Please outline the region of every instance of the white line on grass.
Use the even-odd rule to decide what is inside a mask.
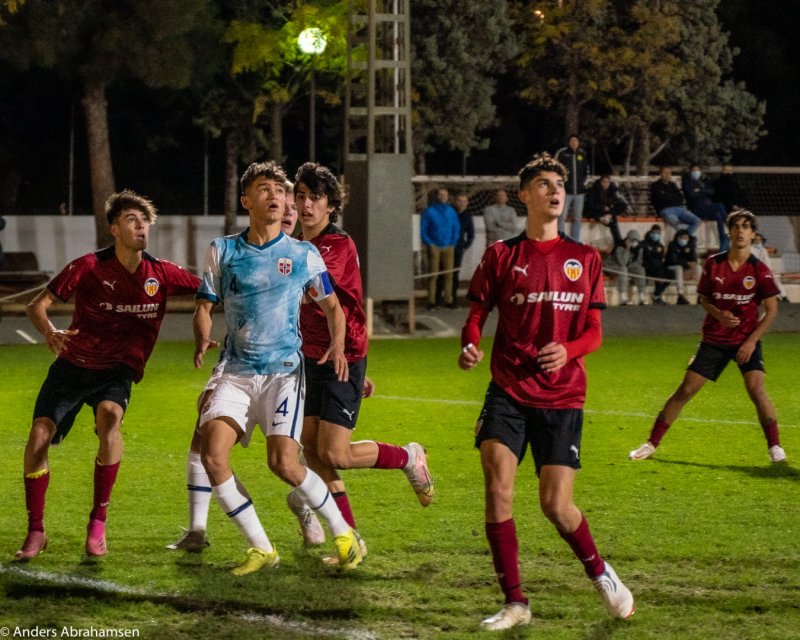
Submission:
[[[25,340],[32,344],[37,344],[37,341],[26,332],[24,330],[18,329],[15,332],[21,337]]]
[[[382,395],[371,396],[376,399],[383,399],[387,400],[420,403],[429,403],[446,405],[483,406],[483,401],[428,398]],[[616,416],[639,418],[654,418],[654,414],[649,413],[622,411],[585,409],[585,414]],[[714,419],[714,424],[733,425],[752,425],[755,420],[736,420]],[[708,423],[709,419],[705,418],[691,417],[680,417],[681,421]],[[796,425],[780,423],[781,429],[786,428],[794,428]]]
[[[191,598],[178,592],[170,593],[156,593],[106,580],[102,580],[27,569],[19,566],[8,566],[0,565],[0,573],[14,575],[38,581],[65,587],[76,586],[113,594],[132,595],[154,600],[162,600],[182,598],[190,601]],[[265,615],[252,613],[242,613],[237,616],[243,620],[249,622],[262,623],[283,630],[299,632],[314,636],[325,637],[344,637],[356,640],[377,640],[377,636],[367,631],[316,626],[305,622],[287,620],[280,615],[272,614]]]

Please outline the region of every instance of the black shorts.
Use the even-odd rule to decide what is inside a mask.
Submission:
[[[712,345],[705,342],[701,342],[698,349],[689,365],[688,370],[692,371],[711,381],[716,381],[730,361],[734,360],[740,346],[730,346]],[[764,371],[761,343],[759,340],[748,362],[741,364],[737,363],[742,374],[752,371]]]
[[[56,431],[51,442],[58,445],[64,439],[71,429],[77,416],[84,404],[91,406],[95,415],[97,406],[101,401],[108,400],[115,402],[125,411],[129,402],[134,375],[133,370],[126,366],[120,366],[109,369],[96,370],[78,367],[58,357],[50,367],[47,377],[42,385],[34,407],[34,419],[43,417],[51,419],[56,425]]]
[[[349,375],[347,382],[340,382],[337,378],[332,361],[318,366],[316,359],[305,357],[306,389],[304,411],[305,417],[315,417],[325,421],[351,429],[355,428],[360,408],[367,362],[366,358],[348,365]]]
[[[510,448],[522,463],[529,442],[534,459],[537,476],[544,465],[559,465],[580,469],[580,449],[582,433],[583,409],[545,409],[526,407],[520,404],[494,382],[490,382],[485,398],[485,402],[476,425],[475,446],[479,448],[482,442],[489,439],[497,439]]]

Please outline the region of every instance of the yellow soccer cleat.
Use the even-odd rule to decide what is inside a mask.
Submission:
[[[251,548],[246,551],[246,557],[244,563],[230,571],[234,576],[241,576],[253,573],[267,566],[274,568],[279,565],[280,559],[277,551],[274,547],[272,552],[267,552],[257,548]]]
[[[347,533],[334,537],[334,543],[339,562],[338,563],[339,569],[343,571],[349,571],[354,569],[363,562],[363,557],[357,535],[353,529],[349,529]]]

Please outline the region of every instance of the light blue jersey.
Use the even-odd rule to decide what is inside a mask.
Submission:
[[[206,255],[202,281],[196,297],[223,304],[227,331],[224,371],[240,375],[286,373],[294,371],[301,363],[299,323],[299,309],[303,294],[307,292],[316,300],[321,300],[334,292],[324,263],[317,249],[310,243],[296,240],[281,232],[277,238],[261,247],[248,243],[246,230],[241,234],[217,238],[212,241]]]

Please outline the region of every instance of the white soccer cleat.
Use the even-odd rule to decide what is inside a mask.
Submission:
[[[610,614],[616,618],[627,619],[633,615],[635,610],[634,599],[631,592],[620,580],[610,564],[604,562],[604,572],[597,577],[592,579],[595,589],[600,593],[603,603]]]
[[[648,458],[656,451],[656,447],[649,442],[646,442],[640,446],[636,449],[629,452],[629,460],[643,460]]]
[[[426,453],[424,449],[420,444],[412,442],[402,447],[408,452],[409,456],[408,462],[403,471],[416,494],[419,502],[424,507],[428,506],[434,498],[434,489],[433,480],[430,474],[427,464]]]
[[[482,630],[496,631],[508,629],[516,626],[529,624],[532,616],[529,606],[519,602],[513,602],[505,605],[499,612],[492,616],[483,620],[480,624]]]
[[[779,445],[775,445],[769,448],[769,454],[771,462],[776,463],[782,462],[786,462],[787,458],[786,454],[783,448]]]
[[[314,511],[297,496],[294,491],[290,491],[287,496],[287,504],[298,520],[303,538],[306,546],[316,546],[325,543],[325,533]]]

